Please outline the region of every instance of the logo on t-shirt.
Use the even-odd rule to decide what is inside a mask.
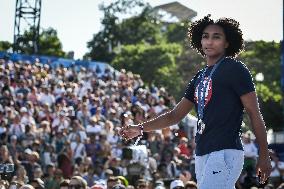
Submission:
[[[210,79],[208,84],[207,85],[206,89],[204,89],[206,85],[206,84],[208,81],[208,77],[205,77],[204,81],[203,79],[203,86],[202,90],[200,94],[202,101],[204,98],[204,90],[206,91],[205,94],[205,106],[207,105],[211,98],[212,94],[212,80]],[[195,101],[198,105],[198,94],[199,90],[198,92],[200,85],[200,81],[199,83],[195,89]]]

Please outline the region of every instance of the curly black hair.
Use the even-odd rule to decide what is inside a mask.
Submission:
[[[203,56],[205,56],[205,55],[202,49],[201,41],[203,32],[205,28],[209,25],[217,25],[223,28],[225,35],[227,42],[228,40],[229,46],[226,50],[226,56],[232,57],[236,57],[244,48],[244,41],[242,36],[242,32],[239,27],[239,22],[233,19],[229,18],[221,18],[215,21],[209,17],[211,16],[210,14],[190,25],[188,34],[190,41],[190,43],[191,47],[195,49]]]

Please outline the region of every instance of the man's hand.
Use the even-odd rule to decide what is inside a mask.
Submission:
[[[260,155],[256,166],[256,175],[259,175],[260,177],[260,183],[263,184],[264,184],[270,175],[270,174],[272,170],[271,162],[269,156],[265,157]]]

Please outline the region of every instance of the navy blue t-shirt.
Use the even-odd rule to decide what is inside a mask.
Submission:
[[[241,134],[241,126],[243,118],[243,114],[244,108],[240,99],[241,96],[255,90],[250,72],[244,64],[231,58],[225,58],[216,69],[212,76],[212,77],[207,86],[205,97],[205,106],[203,120],[206,126],[204,132],[201,134],[197,133],[195,138],[196,142],[196,156],[204,155],[208,153],[225,149],[234,149],[243,150],[240,136]],[[187,87],[184,97],[186,98],[195,104],[195,110],[197,111],[198,86],[202,76],[203,69],[196,74]],[[205,74],[205,80],[209,75],[213,67],[213,66],[209,66]]]

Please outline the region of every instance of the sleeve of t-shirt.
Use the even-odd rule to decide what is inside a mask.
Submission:
[[[255,90],[254,83],[253,83],[251,74],[250,73],[248,69],[243,63],[238,62],[234,63],[236,64],[233,70],[231,71],[233,72],[232,77],[232,82],[233,90],[238,94],[236,95],[241,96],[250,92],[256,91]]]
[[[185,91],[184,97],[193,103],[194,103],[194,99],[195,87],[194,87],[196,79],[196,75],[194,78],[192,78],[187,87]]]

